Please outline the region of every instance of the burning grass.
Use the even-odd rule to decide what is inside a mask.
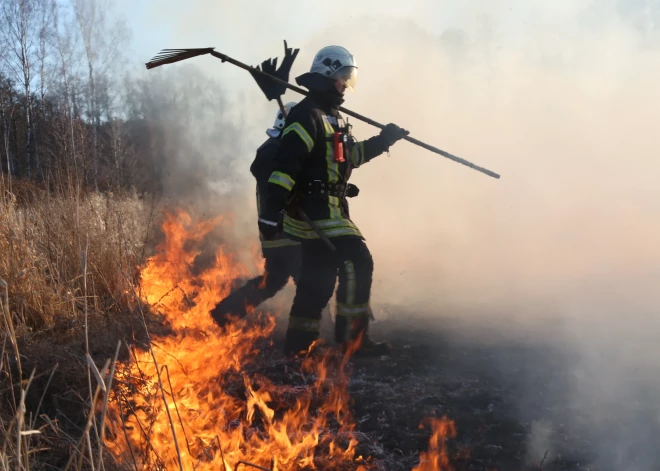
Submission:
[[[352,417],[346,370],[347,357],[338,356],[331,348],[317,355],[314,348],[300,364],[300,380],[295,384],[276,384],[262,375],[249,373],[250,365],[260,361],[260,343],[266,342],[274,327],[273,316],[262,316],[250,323],[238,322],[223,330],[214,325],[208,314],[209,310],[230,291],[233,279],[247,275],[247,270],[236,263],[222,246],[216,251],[214,264],[195,276],[191,270],[198,252],[186,247],[202,240],[215,225],[224,223],[222,218],[193,225],[188,214],[180,212],[169,216],[163,226],[166,237],[154,256],[141,271],[140,289],[142,298],[161,312],[174,331],[169,335],[153,340],[150,350],[132,349],[132,360],[119,368],[117,378],[118,385],[110,404],[111,433],[106,444],[118,461],[139,469],[222,469],[234,471],[243,463],[250,463],[266,469],[290,470],[305,469],[366,469],[371,467],[368,458],[356,455],[355,423]],[[444,450],[432,450],[429,464],[424,463],[417,471],[448,469],[436,456],[445,455]],[[436,429],[435,444],[445,429]]]
[[[236,281],[262,269],[259,257],[249,267],[237,261],[227,246],[220,245],[210,262],[199,268],[204,241],[214,229],[230,230],[232,222],[224,215],[208,221],[195,221],[183,211],[169,213],[162,225],[163,238],[153,257],[141,263],[150,221],[148,213],[137,198],[105,198],[98,195],[59,197],[46,196],[25,205],[8,198],[2,200],[0,246],[7,255],[0,263],[0,275],[6,288],[2,301],[3,341],[0,369],[10,380],[2,388],[0,469],[41,468],[44,460],[60,469],[221,469],[228,471],[258,467],[271,470],[326,469],[349,470],[383,469],[381,463],[357,452],[364,435],[357,432],[349,391],[348,357],[339,356],[335,350],[316,345],[307,357],[291,362],[273,353],[271,336],[276,323],[273,315],[256,314],[221,331],[207,314],[213,305],[230,291]],[[414,471],[451,470],[443,440],[454,432],[450,421],[434,421],[431,448]],[[78,419],[72,418],[55,399],[63,397],[64,391],[76,397]],[[131,326],[123,331],[107,329],[121,317]],[[65,360],[60,368],[52,367],[53,354]],[[162,316],[159,330],[148,323],[156,316]]]

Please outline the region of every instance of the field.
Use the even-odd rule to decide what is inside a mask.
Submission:
[[[660,236],[657,135],[660,70],[660,2],[395,2],[306,5],[167,2],[136,8],[131,2],[4,0],[0,3],[0,370],[0,471],[57,470],[334,470],[660,471],[660,377],[659,373]],[[246,71],[208,56],[147,70],[144,64],[162,48],[211,46],[249,65],[281,57],[284,41],[301,52],[288,79],[292,83],[309,69],[319,49],[340,40],[360,62],[360,87],[346,96],[345,106],[374,120],[406,127],[415,138],[497,172],[503,178],[493,179],[410,142],[398,144],[350,178],[361,190],[351,209],[375,257],[372,337],[391,341],[393,353],[384,359],[360,360],[337,353],[332,340],[334,301],[323,316],[323,341],[295,361],[283,358],[281,346],[294,284],[242,320],[222,330],[212,323],[208,311],[233,288],[263,270],[255,221],[254,181],[249,167],[277,111]],[[353,134],[361,141],[380,131],[356,119]],[[287,91],[283,102],[301,97]]]
[[[288,301],[283,294],[226,331],[219,330],[204,313],[231,288],[261,269],[258,251],[251,254],[252,265],[241,263],[230,243],[231,214],[198,220],[184,211],[163,207],[135,195],[103,195],[95,193],[50,195],[28,185],[17,186],[13,197],[2,200],[0,243],[3,254],[1,270],[3,293],[1,423],[3,469],[217,469],[221,465],[233,470],[252,465],[268,469],[332,469],[441,470],[610,469],[590,444],[594,436],[571,402],[562,400],[570,379],[563,365],[570,364],[570,353],[494,334],[487,324],[480,330],[449,316],[439,316],[435,324],[395,306],[396,319],[374,323],[373,336],[389,339],[395,348],[391,357],[359,361],[343,357],[323,342],[304,358],[287,361],[280,352]],[[330,338],[332,321],[326,314],[323,337]],[[551,428],[564,419],[566,426]]]

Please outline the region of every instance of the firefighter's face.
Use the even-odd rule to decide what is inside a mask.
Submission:
[[[340,79],[334,81],[337,91],[343,96],[348,86],[346,81],[342,79]]]
[[[333,76],[335,85],[338,92],[343,96],[347,89],[353,91],[355,88],[357,81],[357,68],[352,66],[340,68]]]

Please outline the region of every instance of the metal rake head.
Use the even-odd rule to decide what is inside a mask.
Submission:
[[[176,62],[190,58],[210,53],[214,50],[213,46],[208,48],[177,49],[163,49],[145,65],[148,70],[162,65]]]

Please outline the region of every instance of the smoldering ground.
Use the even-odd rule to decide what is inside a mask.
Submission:
[[[550,456],[571,454],[601,469],[633,470],[656,469],[659,457],[654,444],[660,435],[657,333],[660,271],[659,174],[657,124],[660,113],[660,50],[657,30],[658,6],[654,3],[581,2],[552,4],[515,2],[485,6],[470,1],[458,7],[414,1],[409,10],[387,6],[380,11],[370,3],[317,16],[306,6],[316,27],[293,28],[295,22],[289,15],[297,2],[247,10],[231,7],[238,20],[217,30],[215,15],[193,19],[182,12],[161,10],[159,20],[176,24],[178,39],[244,38],[225,52],[242,51],[250,64],[281,53],[278,45],[284,37],[301,50],[291,77],[306,70],[319,47],[331,43],[343,44],[356,55],[361,72],[356,93],[348,95],[345,106],[384,123],[392,121],[410,130],[413,136],[502,174],[498,181],[404,142],[354,174],[353,181],[362,189],[359,197],[351,201],[353,217],[364,232],[375,259],[373,300],[379,323],[374,324],[374,333],[400,332],[403,325],[409,342],[445,343],[475,361],[434,359],[446,368],[470,367],[516,392],[509,411],[527,425],[527,448],[532,462],[547,450]],[[256,147],[272,119],[272,107],[248,90],[247,131],[237,134]],[[368,138],[378,131],[352,119],[357,137]],[[251,28],[248,39],[241,19],[265,23],[262,35]],[[222,64],[210,73],[235,78],[239,73]],[[246,160],[236,168],[245,173],[254,150],[240,147]],[[586,445],[579,452],[559,440],[563,435]],[[256,227],[245,224],[239,233],[255,240]],[[247,195],[240,213],[252,215],[253,201]],[[433,25],[432,15],[449,16],[449,20]],[[438,332],[432,336],[413,333],[421,330]],[[246,183],[245,196],[253,191],[252,183]],[[200,10],[219,7],[198,3]]]

